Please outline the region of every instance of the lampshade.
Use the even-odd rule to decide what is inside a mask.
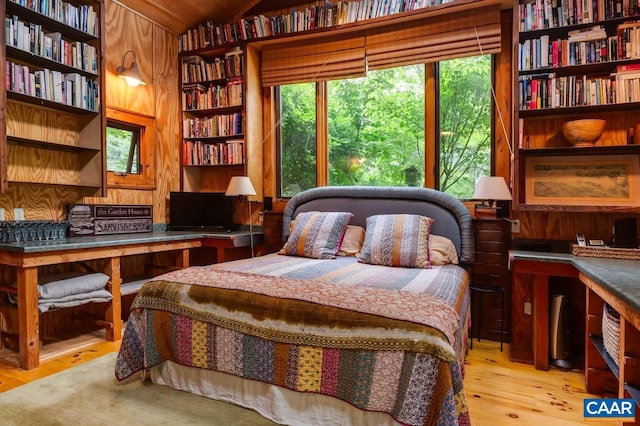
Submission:
[[[131,50],[124,52],[122,59],[122,64],[117,69],[117,76],[126,80],[128,85],[132,87],[135,87],[139,85],[146,85],[139,73],[135,52]],[[125,58],[130,52],[133,56],[133,61],[131,62],[131,66],[127,68],[125,65]]]
[[[512,200],[512,196],[504,178],[499,176],[491,176],[489,177],[482,177],[478,180],[472,198],[475,200]]]
[[[257,195],[254,188],[249,177],[245,176],[233,176],[230,181],[226,190],[225,195],[230,196],[248,196]]]

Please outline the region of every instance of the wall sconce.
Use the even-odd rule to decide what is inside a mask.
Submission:
[[[117,69],[117,76],[126,80],[128,85],[132,87],[135,87],[139,85],[146,85],[139,73],[138,66],[136,60],[136,53],[132,50],[127,50],[123,55],[122,60],[122,64]],[[125,61],[126,57],[130,52],[133,56],[133,61],[131,62],[131,66],[127,68],[125,65]]]
[[[508,217],[509,209],[508,203],[504,204],[498,202],[503,201],[508,201],[512,200],[512,196],[504,178],[497,176],[491,176],[489,177],[481,177],[477,183],[472,198],[474,200],[481,200],[483,203],[475,205],[475,213],[478,215],[491,215],[499,217]]]

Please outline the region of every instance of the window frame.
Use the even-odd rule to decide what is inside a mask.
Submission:
[[[124,174],[117,172],[107,171],[107,188],[146,189],[152,190],[156,188],[156,178],[155,174],[156,166],[155,154],[156,150],[156,139],[155,118],[150,116],[145,115],[112,107],[106,107],[106,121],[105,126],[108,126],[108,122],[114,122],[126,126],[139,128],[139,159],[140,173],[136,174]],[[107,168],[106,161],[106,152],[107,148],[105,143],[105,169]]]

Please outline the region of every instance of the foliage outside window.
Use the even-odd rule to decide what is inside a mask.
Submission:
[[[109,187],[115,187],[141,189],[155,189],[155,121],[152,117],[113,108],[107,108],[106,144],[107,148],[107,178]]]
[[[367,77],[332,81],[328,82],[329,168],[329,185],[336,186],[352,185],[373,186],[424,186],[424,64],[368,72]]]
[[[314,82],[282,86],[280,92],[280,111],[279,142],[280,175],[279,184],[281,197],[291,197],[297,193],[317,186],[316,177],[316,86]]]
[[[477,180],[482,176],[490,176],[491,155],[491,56],[485,55],[444,61],[439,64],[439,189],[459,198],[471,198]]]
[[[327,113],[321,110],[317,114],[326,114],[327,130],[316,125],[316,83],[279,86],[281,99],[279,150],[280,197],[289,197],[300,191],[320,185],[337,185],[423,186],[435,176],[437,188],[459,198],[470,198],[478,177],[490,175],[491,161],[492,110],[491,93],[491,55],[443,61],[439,63],[436,79],[436,91],[425,91],[425,84],[431,78],[425,75],[424,64],[370,71],[364,78],[338,80],[317,83],[317,87],[326,88]],[[328,178],[316,183],[316,166],[328,168]],[[435,157],[434,170],[425,171],[425,155]],[[439,128],[425,129],[425,116],[429,118]],[[425,131],[435,138],[435,144],[427,144]],[[437,106],[434,111],[425,110],[425,104]],[[427,103],[425,93],[437,96]],[[321,144],[328,144],[316,147],[316,134]]]
[[[139,155],[140,137],[140,127],[108,120],[107,125],[106,137],[107,145],[107,172],[113,172],[117,175],[140,174],[140,159]]]

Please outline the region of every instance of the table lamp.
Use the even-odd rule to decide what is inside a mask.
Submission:
[[[508,217],[508,206],[498,205],[497,201],[508,201],[512,200],[512,196],[504,178],[499,176],[491,176],[489,177],[481,177],[477,183],[472,198],[474,200],[482,200],[481,204],[475,204],[475,211],[477,215],[494,215],[497,217]]]
[[[246,198],[248,202],[249,208],[250,241],[251,249],[251,257],[254,257],[253,231],[252,222],[252,213],[250,196],[255,196],[256,193],[249,177],[245,176],[232,176],[225,193],[226,196],[237,196],[241,199]]]

